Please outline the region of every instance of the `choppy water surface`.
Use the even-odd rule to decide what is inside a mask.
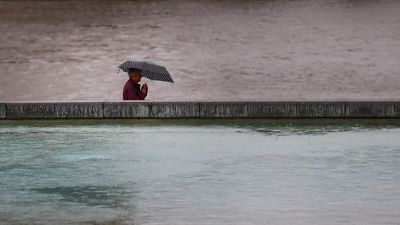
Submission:
[[[108,1],[102,0],[49,0],[45,1],[17,0],[10,1],[0,0],[0,100],[10,101],[23,100],[44,100],[67,101],[72,100],[113,101],[122,99],[122,87],[127,78],[126,74],[116,74],[116,67],[128,58],[144,58],[165,65],[174,77],[176,85],[154,82],[149,83],[148,100],[198,100],[343,99],[398,99],[400,78],[400,0],[206,0],[137,0],[133,1],[123,0]]]
[[[393,224],[398,224],[400,220],[400,130],[399,126],[376,124],[371,125],[354,123],[350,125],[338,124],[292,124],[288,122],[248,121],[193,123],[185,121],[181,124],[169,123],[114,123],[86,123],[10,122],[0,122],[0,224],[228,224]]]

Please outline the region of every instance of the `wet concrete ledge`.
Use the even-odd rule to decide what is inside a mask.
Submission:
[[[136,101],[126,101],[122,102],[6,102],[0,103],[0,119],[18,120],[19,119],[78,119],[145,118],[400,118],[400,101],[280,101],[258,102],[158,102]]]

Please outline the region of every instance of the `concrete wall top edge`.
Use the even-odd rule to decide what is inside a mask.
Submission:
[[[41,103],[48,104],[62,104],[73,103],[78,104],[76,103],[82,104],[86,103],[90,104],[109,103],[154,103],[152,104],[161,103],[218,103],[238,103],[242,104],[247,103],[400,103],[400,100],[274,100],[268,101],[270,100],[262,101],[151,101],[134,100],[130,101],[0,101],[0,104],[37,104]]]
[[[361,103],[366,102],[377,103],[384,102],[382,103],[391,102],[400,103],[400,99],[396,100],[384,100],[386,99],[380,100],[343,100],[337,99],[339,100],[264,100],[260,100],[252,101],[254,100],[244,101],[151,101],[141,100],[119,101],[0,101],[0,104],[17,104],[22,103],[20,104],[31,103],[50,103],[54,104],[63,103],[120,103],[124,102],[133,103],[145,103],[143,102],[150,103],[253,103],[286,102],[342,102],[346,103],[361,102]]]

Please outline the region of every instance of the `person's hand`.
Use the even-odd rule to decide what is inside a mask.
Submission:
[[[141,90],[142,92],[147,94],[148,90],[148,87],[146,83],[142,85]]]

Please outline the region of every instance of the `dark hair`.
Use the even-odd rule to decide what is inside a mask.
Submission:
[[[127,72],[129,76],[130,75],[133,74],[135,72],[139,72],[140,74],[141,70],[140,69],[134,68],[129,68]]]

